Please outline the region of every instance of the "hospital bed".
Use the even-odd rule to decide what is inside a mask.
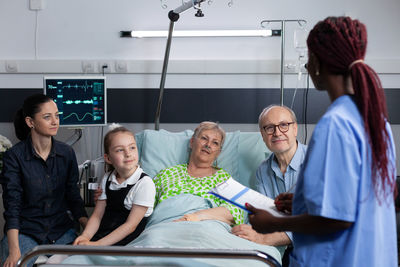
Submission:
[[[78,246],[56,245],[42,245],[36,247],[28,253],[23,256],[18,263],[17,267],[23,266],[33,257],[41,255],[55,254],[76,255],[98,255],[129,256],[169,257],[175,257],[192,258],[199,257],[214,258],[216,259],[221,258],[244,259],[254,259],[263,262],[269,266],[274,266],[278,267],[281,265],[274,258],[260,251],[250,251],[228,250],[219,249],[215,250],[199,249],[177,249],[161,248],[157,249],[151,248],[126,247],[110,246],[97,247],[91,246]],[[59,266],[56,264],[45,264],[46,267]]]
[[[187,222],[171,223],[174,218],[178,218],[184,214],[197,209],[212,207],[211,201],[192,195],[180,195],[166,200],[158,205],[150,219],[146,229],[140,236],[127,246],[122,248],[114,247],[103,247],[39,246],[22,258],[21,265],[28,260],[26,258],[41,254],[62,254],[75,255],[62,262],[63,264],[86,265],[138,265],[143,266],[164,264],[171,266],[241,266],[246,265],[253,266],[269,264],[271,266],[280,266],[281,256],[284,249],[261,245],[235,236],[230,233],[230,227],[224,223],[216,221]],[[194,131],[189,130],[176,133],[165,131],[146,130],[136,134],[136,139],[141,165],[145,172],[153,177],[164,168],[187,162],[189,157],[189,141]],[[271,154],[264,144],[260,132],[243,132],[237,131],[227,133],[225,142],[217,163],[221,167],[227,171],[237,180],[243,184],[252,188],[255,188],[255,173],[258,165]]]

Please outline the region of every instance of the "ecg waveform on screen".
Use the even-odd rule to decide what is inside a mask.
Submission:
[[[81,121],[90,122],[101,121],[104,115],[104,109],[100,106],[98,106],[101,101],[101,97],[98,101],[98,97],[92,97],[95,99],[87,100],[68,100],[62,101],[63,107],[64,112],[62,118],[63,121],[76,121],[83,122]]]
[[[47,87],[47,93],[52,95],[58,107],[60,114],[60,122],[64,125],[74,125],[101,124],[105,122],[105,81],[101,79],[92,79],[79,78],[75,79],[60,79],[48,80]]]
[[[88,112],[87,113],[86,112],[82,118],[79,118],[78,114],[76,113],[72,113],[68,115],[63,118],[65,120],[72,116],[75,116],[78,121],[82,121],[84,120],[86,116],[90,116],[94,117],[93,114],[92,114]]]
[[[62,86],[63,89],[68,88],[77,88],[75,89],[81,88],[85,90],[86,93],[86,90],[90,88],[91,89],[95,87],[93,85],[89,85],[85,80],[85,83],[81,85],[77,84],[72,84],[74,85],[69,84],[65,85]]]

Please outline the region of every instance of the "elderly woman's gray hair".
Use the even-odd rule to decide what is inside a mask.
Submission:
[[[293,121],[293,122],[297,123],[297,119],[295,114],[293,110],[290,108],[284,105],[282,105],[272,104],[263,109],[263,110],[259,116],[259,120],[258,121],[260,129],[263,127],[261,124],[263,118],[265,114],[273,108],[277,107],[281,107],[287,110],[290,114]]]
[[[224,143],[226,134],[225,132],[217,123],[209,121],[203,121],[205,122],[201,122],[198,127],[194,130],[193,137],[197,137],[196,138],[200,135],[202,131],[207,130],[215,130],[220,133],[221,137],[221,149]]]

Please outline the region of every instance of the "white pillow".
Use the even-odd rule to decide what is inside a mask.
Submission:
[[[174,133],[163,130],[158,131],[152,130],[145,130],[143,136],[141,154],[141,166],[150,177],[154,177],[161,170],[175,165],[188,163],[189,155],[189,143],[191,136],[192,138],[193,131],[189,130],[182,132]],[[225,142],[221,153],[217,160],[218,167],[221,167],[234,177],[238,177],[238,159],[239,131],[227,133]]]

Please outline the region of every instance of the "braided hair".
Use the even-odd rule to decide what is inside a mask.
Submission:
[[[372,149],[372,165],[371,167],[375,194],[379,201],[385,199],[389,196],[393,197],[392,193],[396,190],[394,172],[394,167],[389,162],[389,134],[386,128],[386,123],[388,119],[385,95],[379,78],[375,71],[363,61],[366,53],[367,41],[367,34],[365,25],[358,20],[354,20],[349,17],[329,17],[324,20],[319,22],[310,33],[307,42],[308,48],[331,73],[339,75],[350,76],[352,81],[352,85],[354,90],[354,99],[364,122],[364,127],[370,144]]]

